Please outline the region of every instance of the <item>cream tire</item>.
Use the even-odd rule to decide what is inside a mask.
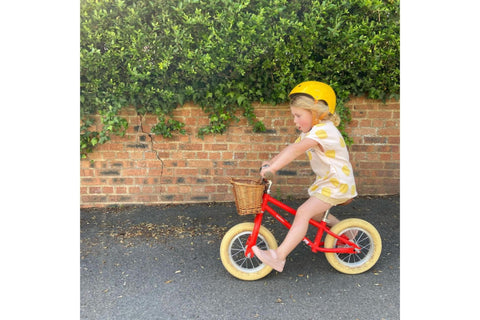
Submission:
[[[361,248],[359,252],[353,254],[337,253],[325,253],[326,258],[330,265],[338,271],[347,274],[357,274],[362,273],[370,269],[378,260],[380,256],[382,248],[382,243],[380,235],[374,226],[367,222],[361,219],[353,218],[342,220],[330,230],[334,233],[340,235],[344,234],[349,235],[356,232],[354,242]],[[325,239],[325,248],[335,248],[337,244],[344,245],[331,235],[327,235]]]
[[[239,279],[248,281],[261,279],[269,274],[272,270],[272,268],[264,264],[257,257],[246,257],[245,255],[246,241],[253,231],[254,223],[246,222],[248,223],[241,223],[234,226],[226,233],[222,240],[220,247],[220,255],[222,263],[226,270],[233,276]],[[256,245],[263,250],[277,248],[277,243],[275,238],[269,230],[262,226],[260,228]]]

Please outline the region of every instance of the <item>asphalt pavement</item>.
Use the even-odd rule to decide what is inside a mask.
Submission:
[[[363,274],[349,275],[340,273],[329,265],[323,253],[313,253],[302,242],[289,256],[283,272],[278,273],[274,271],[264,278],[256,281],[241,281],[230,275],[224,268],[220,260],[219,249],[222,238],[229,228],[241,222],[253,221],[253,215],[238,216],[233,203],[155,206],[135,206],[82,209],[80,214],[81,222],[81,290],[80,313],[81,319],[248,319],[380,319],[399,319],[400,307],[400,223],[399,196],[381,197],[358,197],[351,205],[333,208],[331,212],[340,219],[351,218],[361,218],[373,224],[381,234],[383,249],[379,260],[373,268]],[[264,224],[275,236],[279,244],[286,233],[286,228],[271,218],[267,218]],[[302,204],[300,199],[285,202],[295,208]]]

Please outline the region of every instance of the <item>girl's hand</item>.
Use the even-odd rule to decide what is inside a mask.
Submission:
[[[268,163],[269,162],[264,162],[264,165],[263,163],[261,169],[260,174],[262,177],[263,178],[265,177],[265,173],[269,171],[274,173],[274,169],[273,171],[272,169]]]

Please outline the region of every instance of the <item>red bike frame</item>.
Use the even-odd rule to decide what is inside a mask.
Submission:
[[[357,253],[361,248],[351,241],[344,235],[340,236],[330,231],[330,228],[328,227],[324,218],[321,222],[311,219],[310,219],[309,224],[317,228],[316,236],[313,242],[308,237],[304,236],[303,241],[311,248],[312,252],[319,252],[341,253],[352,254]],[[296,210],[269,195],[269,190],[263,194],[263,199],[262,208],[260,213],[256,214],[254,221],[254,228],[247,242],[247,247],[244,254],[248,257],[253,257],[254,254],[251,248],[256,244],[258,235],[263,217],[265,211],[272,215],[276,220],[289,229],[291,228],[291,224],[281,215],[268,205],[271,203],[292,215],[296,215]],[[337,248],[327,248],[323,247],[324,243],[321,239],[324,233],[326,233],[340,240],[345,246]],[[327,217],[329,209],[325,216]]]

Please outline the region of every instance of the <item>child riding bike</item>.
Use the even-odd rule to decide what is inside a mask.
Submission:
[[[292,226],[280,246],[275,249],[261,250],[256,246],[252,247],[254,254],[265,264],[280,272],[284,269],[286,258],[302,240],[307,232],[310,219],[319,221],[324,217],[324,213],[332,207],[346,202],[357,196],[353,169],[349,159],[349,154],[342,136],[337,127],[341,120],[335,112],[336,102],[336,96],[334,90],[327,84],[316,81],[309,81],[298,84],[290,93],[290,108],[296,128],[302,132],[295,143],[288,146],[272,159],[263,163],[261,173],[262,178],[268,172],[274,173],[280,170],[302,154],[306,153],[316,177],[315,182],[309,187],[308,192],[310,196],[297,210]],[[332,227],[340,222],[331,213],[328,217],[327,226]],[[348,234],[349,239],[353,238],[356,234]]]

